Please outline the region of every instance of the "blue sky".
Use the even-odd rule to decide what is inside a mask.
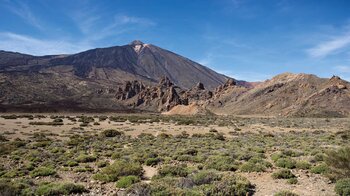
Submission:
[[[346,0],[209,0],[97,0],[32,0],[24,1],[0,0],[0,49],[39,55],[65,53],[74,53],[92,48],[126,44],[136,39],[159,46],[177,53],[207,66],[219,72],[235,78],[251,81],[264,80],[282,72],[305,73],[310,73],[325,77],[338,75],[345,79],[350,80],[350,1]]]

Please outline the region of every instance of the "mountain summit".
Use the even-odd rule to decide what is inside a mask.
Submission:
[[[53,67],[70,66],[74,71],[74,75],[84,78],[107,79],[116,80],[120,82],[124,81],[124,79],[133,80],[133,79],[153,83],[157,81],[162,77],[165,76],[172,80],[177,86],[184,88],[189,88],[200,81],[207,87],[212,89],[226,81],[229,78],[202,65],[174,53],[151,44],[145,44],[139,40],[135,40],[128,45],[94,49],[60,58],[51,59],[49,63]]]
[[[41,108],[44,106],[51,108],[91,108],[124,109],[121,105],[115,102],[115,95],[118,88],[124,85],[126,81],[138,81],[148,86],[156,85],[161,78],[165,77],[170,79],[174,84],[174,88],[188,89],[200,82],[208,89],[213,89],[217,86],[222,84],[229,78],[206,67],[179,55],[151,44],[146,44],[138,40],[136,40],[127,45],[93,49],[75,54],[65,55],[36,56],[4,51],[0,51],[0,108],[20,108],[27,107],[31,109],[36,107]]]

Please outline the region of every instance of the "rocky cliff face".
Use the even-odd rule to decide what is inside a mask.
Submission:
[[[183,104],[184,105],[188,104],[187,100],[180,97],[176,89],[180,89],[177,87],[166,77],[163,77],[156,86],[150,86],[146,87],[136,81],[132,82],[126,82],[124,90],[122,93],[117,93],[117,99],[121,100],[125,100],[126,105],[133,108],[137,108],[146,110],[161,111],[166,111],[170,110],[174,106]]]

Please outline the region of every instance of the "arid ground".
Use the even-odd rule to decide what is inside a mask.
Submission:
[[[3,114],[0,119],[0,187],[3,193],[23,195],[47,195],[72,194],[95,195],[225,195],[232,193],[238,195],[288,195],[336,195],[335,181],[343,174],[332,162],[333,155],[344,151],[350,144],[350,118],[286,118],[239,116],[166,116],[154,114],[131,115],[117,114],[28,114]]]

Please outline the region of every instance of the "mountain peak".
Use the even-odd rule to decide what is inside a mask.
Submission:
[[[145,44],[141,41],[139,40],[135,40],[130,43],[128,44],[131,45],[141,45]]]

